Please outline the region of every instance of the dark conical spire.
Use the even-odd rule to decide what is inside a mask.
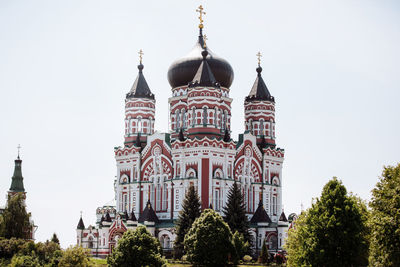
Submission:
[[[271,220],[265,210],[263,206],[262,200],[260,200],[258,206],[258,207],[250,221],[252,223],[271,223]]]
[[[77,226],[77,229],[81,230],[85,229],[85,227],[83,221],[82,216],[81,216]]]
[[[21,169],[22,162],[18,152],[18,156],[16,160],[15,159],[15,164],[14,173],[12,177],[12,182],[9,191],[12,192],[25,192],[24,186],[23,184],[22,167]]]
[[[142,71],[144,67],[141,61],[138,66],[139,72],[137,77],[130,91],[126,96],[128,98],[145,98],[154,99],[154,94],[151,92],[149,87],[146,81]]]
[[[148,201],[145,208],[141,214],[138,220],[139,223],[143,223],[145,221],[158,223],[159,221],[159,220],[156,214],[151,205],[150,200],[148,200]]]
[[[246,98],[246,101],[250,101],[263,100],[275,102],[274,98],[270,93],[261,75],[262,69],[259,64],[257,70],[256,68],[257,73],[257,77],[249,94]]]
[[[136,217],[132,209],[129,220],[133,221],[137,221]]]
[[[206,59],[208,52],[207,50],[203,50],[202,53],[203,60],[202,61],[191,83],[190,84],[191,87],[200,86],[214,87],[218,87],[220,86],[218,82],[217,82],[211,69]],[[204,39],[203,42],[204,44]]]
[[[282,211],[282,212],[280,216],[279,221],[288,222],[288,221],[285,214],[283,210]]]

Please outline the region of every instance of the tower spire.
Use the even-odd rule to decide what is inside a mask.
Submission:
[[[22,161],[20,158],[19,154],[20,144],[18,147],[18,156],[16,160],[15,159],[15,164],[14,173],[12,177],[12,182],[9,190],[9,194],[12,194],[20,192],[25,192],[24,186],[23,183],[22,169],[21,164],[22,166]]]

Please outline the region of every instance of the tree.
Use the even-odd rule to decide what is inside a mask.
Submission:
[[[3,218],[2,222],[0,226],[0,236],[9,239],[13,237],[16,238],[29,239],[30,236],[31,226],[29,219],[31,215],[26,212],[24,201],[24,197],[22,193],[18,193],[13,196],[9,196],[8,199],[7,205],[5,209],[3,214]]]
[[[70,247],[64,251],[61,258],[60,258],[58,266],[67,267],[84,267],[93,266],[93,264],[91,260],[90,261],[90,256],[88,250],[78,246],[73,246],[75,247]]]
[[[188,260],[197,265],[216,266],[223,266],[227,264],[229,255],[234,251],[232,244],[232,234],[228,225],[223,220],[221,216],[212,209],[206,209],[195,221],[186,236],[184,242],[185,251],[187,252]]]
[[[288,260],[288,266],[323,266],[327,267],[334,266],[357,266],[360,261],[359,255],[366,255],[367,242],[366,229],[366,223],[363,219],[362,211],[352,196],[348,194],[346,189],[341,182],[334,178],[324,186],[320,199],[316,199],[311,208],[301,214],[296,222],[294,229],[289,230],[289,237],[287,242]]]
[[[107,262],[109,266],[127,267],[130,266],[162,266],[165,262],[161,255],[161,246],[159,240],[151,235],[147,230],[145,226],[138,226],[135,231],[130,230],[126,231],[118,242],[111,255],[107,258]]]
[[[182,210],[180,211],[178,219],[176,225],[176,238],[174,244],[174,257],[179,259],[183,256],[184,250],[184,240],[185,236],[189,230],[192,226],[193,222],[200,216],[201,212],[201,204],[197,193],[193,185],[190,185],[183,201]]]
[[[252,240],[251,241],[251,236],[248,230],[249,228],[249,223],[248,219],[246,215],[245,205],[243,195],[235,180],[228,193],[227,203],[223,210],[225,223],[227,222],[232,232],[238,231],[239,233],[243,235],[244,239],[251,244]]]
[[[400,266],[400,181],[400,163],[394,167],[392,166],[384,167],[382,174],[376,186],[372,191],[372,198],[369,204],[371,208],[370,224],[371,226],[371,238],[370,257],[369,259],[371,266],[389,266]]]
[[[264,240],[261,250],[261,252],[259,258],[259,262],[264,264],[268,263],[269,259],[269,253],[268,248],[266,244],[266,240]]]
[[[57,235],[55,234],[57,233],[53,233],[51,240],[51,242],[53,242],[59,245],[60,245],[60,243]]]
[[[245,256],[248,251],[250,246],[248,242],[244,240],[244,236],[237,231],[233,234],[232,238],[232,242],[234,250],[234,252],[232,256],[232,259],[235,264],[237,264],[240,259],[244,256]]]

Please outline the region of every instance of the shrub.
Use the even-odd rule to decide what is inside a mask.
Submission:
[[[234,250],[231,242],[232,236],[229,226],[225,223],[220,215],[211,209],[205,209],[198,219],[196,219],[188,233],[185,237],[184,244],[189,261],[197,265],[216,266],[225,266],[228,262],[228,256]]]
[[[159,240],[151,235],[147,230],[145,226],[138,226],[135,231],[129,230],[125,232],[110,256],[107,259],[107,263],[111,266],[116,266],[120,267],[127,266],[161,266],[166,262],[161,256],[161,248]]]
[[[248,263],[251,262],[252,258],[251,256],[247,255],[246,254],[243,258],[243,261]]]
[[[89,256],[89,252],[81,247],[77,246],[73,247],[69,247],[63,254],[59,261],[59,266],[66,267],[82,267],[93,266],[92,262],[90,260]]]
[[[39,261],[39,260],[34,253],[31,255],[14,255],[9,266],[12,267],[38,267],[42,266]]]

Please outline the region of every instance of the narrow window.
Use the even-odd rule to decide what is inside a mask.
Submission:
[[[205,106],[203,109],[203,125],[207,125],[207,109]]]

